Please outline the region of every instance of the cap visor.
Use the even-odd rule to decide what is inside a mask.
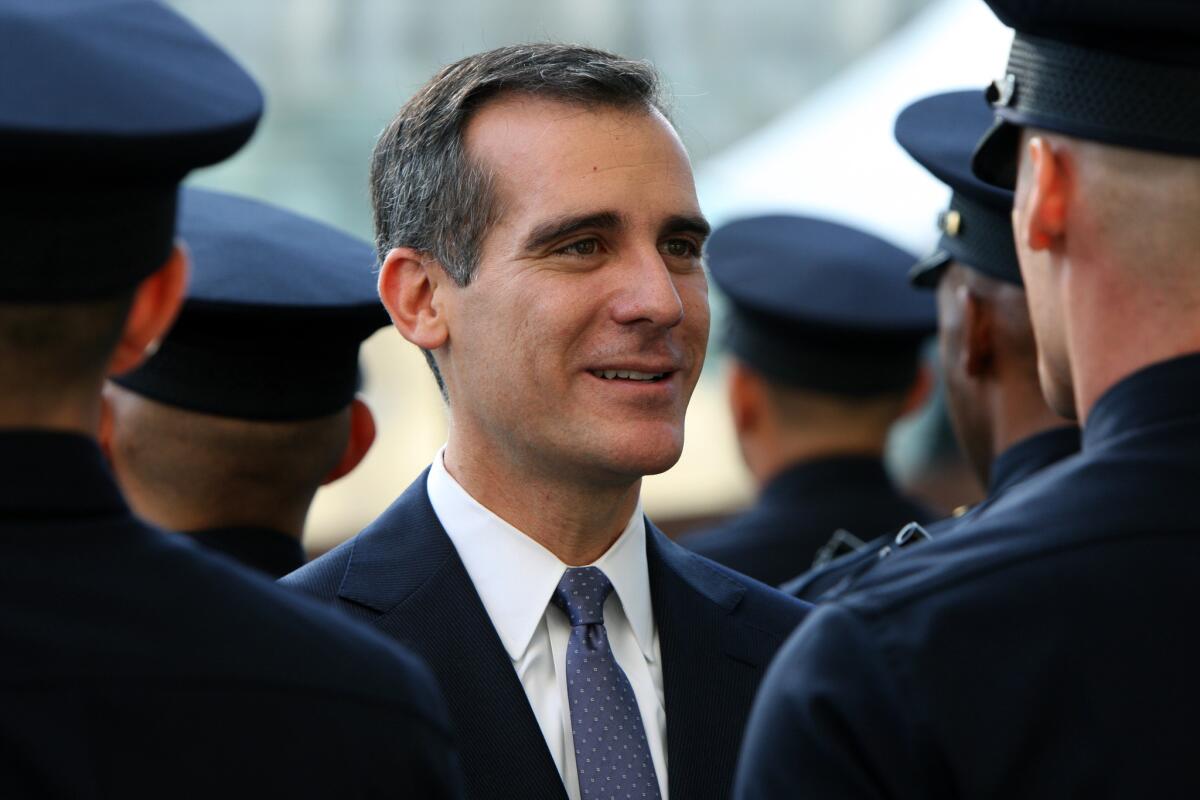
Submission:
[[[1015,189],[1020,127],[998,118],[976,147],[972,160],[972,169],[976,177],[994,186],[1011,191]]]
[[[920,288],[936,288],[943,272],[952,259],[951,255],[943,250],[938,250],[916,264],[909,270],[908,279],[913,286]]]

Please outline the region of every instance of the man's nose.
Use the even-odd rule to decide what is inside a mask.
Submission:
[[[684,306],[676,286],[674,273],[669,270],[661,253],[655,247],[645,251],[640,250],[628,259],[620,279],[621,285],[615,296],[613,307],[613,319],[622,324],[645,322],[660,327],[674,327],[684,319]]]

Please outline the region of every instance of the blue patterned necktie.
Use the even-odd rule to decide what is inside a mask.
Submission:
[[[566,613],[572,626],[566,654],[566,671],[575,756],[582,800],[660,799],[659,786],[636,699],[629,681],[614,658],[603,621],[603,606],[613,586],[606,575],[595,566],[567,569],[554,592],[553,602]]]

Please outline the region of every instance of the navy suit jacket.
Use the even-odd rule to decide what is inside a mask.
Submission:
[[[866,541],[914,520],[923,523],[930,520],[931,512],[901,494],[888,475],[880,458],[869,456],[838,456],[796,463],[769,482],[752,508],[708,530],[681,537],[680,543],[695,552],[770,585],[778,585],[811,568],[818,551],[838,529],[844,529]]]
[[[459,797],[461,788],[445,708],[428,668],[393,642],[175,535],[169,536],[136,520],[123,500],[95,442],[74,434],[25,431],[0,431],[0,798],[282,797]]]
[[[356,537],[284,579],[285,583],[332,603],[410,646],[432,666],[448,702],[471,799],[566,800],[563,784],[513,665],[454,547],[431,506],[426,487],[427,471],[380,517]],[[746,719],[763,670],[783,640],[804,616],[810,606],[685,551],[647,522],[647,550],[653,607],[661,644],[667,726],[668,789],[675,800],[727,800]]]

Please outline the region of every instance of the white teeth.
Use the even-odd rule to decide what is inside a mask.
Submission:
[[[664,373],[646,373],[628,370],[593,370],[592,374],[599,378],[610,379],[622,379],[640,381],[650,381],[660,379],[664,377]]]

